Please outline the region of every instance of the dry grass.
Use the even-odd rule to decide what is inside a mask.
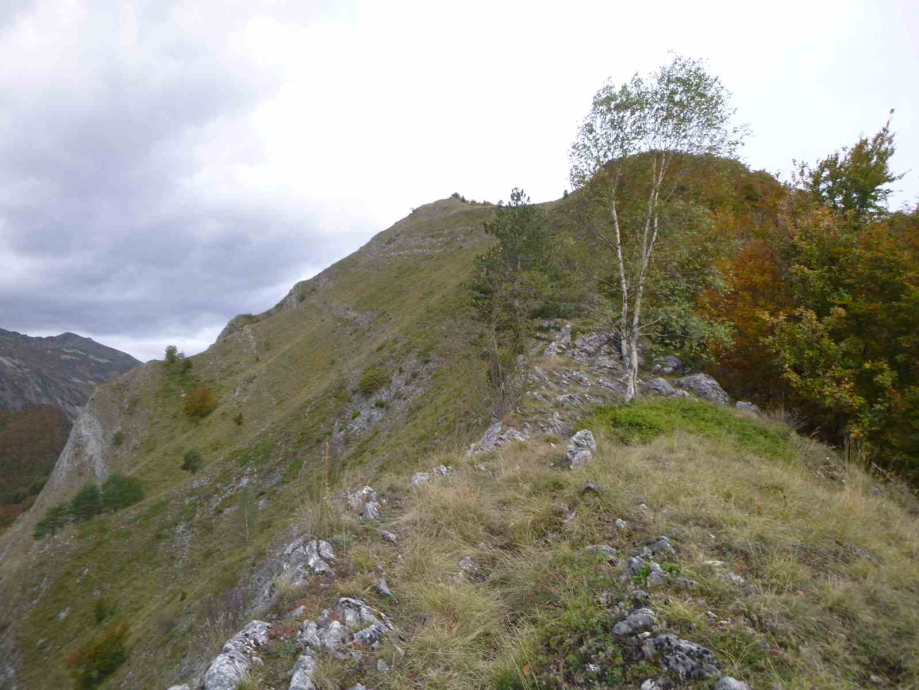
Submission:
[[[673,631],[716,651],[726,672],[759,687],[854,688],[876,683],[919,688],[919,574],[915,569],[919,531],[906,506],[870,494],[872,479],[856,466],[846,467],[844,481],[821,480],[812,469],[811,455],[825,462],[829,451],[804,439],[790,437],[782,459],[765,459],[728,441],[679,432],[633,448],[600,436],[596,461],[576,473],[562,468],[561,449],[547,444],[518,445],[488,459],[488,473],[465,465],[452,477],[403,493],[404,513],[390,526],[406,536],[402,557],[389,577],[401,600],[395,615],[410,639],[400,672],[387,677],[386,687],[533,687],[556,684],[560,653],[604,638],[608,623],[595,595],[622,586],[611,566],[584,555],[587,544],[608,543],[625,555],[637,554],[648,540],[664,533],[673,540],[681,573],[701,583],[697,592],[669,589],[655,596],[653,606]],[[463,574],[457,563],[468,555],[480,565],[479,575]],[[737,587],[720,578],[724,569],[742,575],[749,586]],[[604,487],[601,495],[579,493],[585,479]],[[628,521],[631,529],[619,532],[612,526],[618,516]],[[726,562],[723,571],[705,564],[712,559]],[[632,681],[627,670],[615,678]]]

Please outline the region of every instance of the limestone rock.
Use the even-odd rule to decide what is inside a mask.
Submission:
[[[665,379],[659,377],[649,380],[644,387],[646,392],[652,395],[655,395],[663,397],[671,397],[676,393],[676,389]]]
[[[379,504],[375,501],[371,501],[364,505],[359,514],[362,520],[367,521],[378,521],[382,519],[382,515],[379,508]]]
[[[605,554],[609,558],[613,559],[617,557],[617,550],[609,545],[603,544],[593,545],[587,547],[587,551],[590,553],[601,553]]]
[[[447,476],[453,472],[453,468],[445,465],[441,465],[426,472],[418,472],[413,475],[411,482],[411,486],[418,487],[434,478]]]
[[[717,404],[724,405],[729,404],[730,400],[729,396],[715,379],[705,374],[700,373],[678,379],[676,383],[677,387],[684,390],[690,391],[699,397]]]
[[[755,404],[750,402],[744,401],[738,401],[735,405],[736,409],[753,414],[760,417],[762,413],[760,408]]]
[[[293,668],[291,681],[289,686],[289,690],[315,690],[316,687],[313,681],[313,676],[316,669],[317,663],[312,654],[307,653],[300,656],[295,664]]]
[[[570,466],[574,469],[582,466],[592,459],[592,451],[596,450],[596,443],[592,433],[588,430],[581,430],[572,436],[567,447],[566,456]]]
[[[648,608],[641,608],[632,612],[623,620],[615,624],[613,628],[613,633],[620,636],[630,635],[650,628],[655,624],[656,620],[654,612]]]
[[[271,626],[265,622],[256,620],[251,622],[242,630],[225,643],[221,653],[212,661],[205,674],[203,684],[204,690],[234,690],[239,682],[248,674],[255,658],[255,651],[268,643],[268,632]]]
[[[715,687],[715,690],[750,690],[749,686],[745,683],[737,680],[732,677],[724,677],[720,679]]]
[[[397,537],[392,533],[385,530],[381,532],[381,538],[385,541],[395,544],[397,541]]]
[[[654,364],[652,368],[652,373],[663,375],[677,375],[689,373],[689,369],[680,359],[673,355],[665,355],[654,360]]]
[[[660,661],[662,668],[678,676],[681,682],[689,680],[700,680],[712,678],[718,675],[718,661],[710,650],[698,644],[683,640],[672,634],[664,634],[647,640],[641,648],[647,661]]]
[[[378,499],[376,491],[371,486],[366,486],[362,489],[348,494],[348,503],[352,510],[356,511],[360,511],[367,502],[376,502]]]

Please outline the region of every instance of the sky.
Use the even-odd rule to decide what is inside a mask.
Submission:
[[[615,2],[364,2],[304,0],[61,0],[0,2],[0,237],[0,327],[36,336],[73,331],[144,359],[160,358],[167,343],[192,354],[207,348],[230,318],[239,313],[257,313],[274,305],[292,286],[352,252],[417,206],[456,193],[497,202],[518,185],[536,201],[556,199],[568,186],[568,150],[594,94],[608,78],[617,83],[664,65],[674,52],[705,60],[732,93],[738,121],[753,131],[740,155],[749,166],[788,176],[793,159],[812,161],[880,129],[893,107],[897,149],[891,168],[908,174],[894,186],[893,207],[919,200],[919,91],[910,86],[919,68],[919,4],[915,0],[856,2]]]

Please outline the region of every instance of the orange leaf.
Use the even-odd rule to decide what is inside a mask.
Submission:
[[[531,672],[531,666],[528,664],[523,667],[523,672],[524,676],[529,676]]]

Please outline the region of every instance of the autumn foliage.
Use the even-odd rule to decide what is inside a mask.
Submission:
[[[187,396],[185,407],[185,414],[192,419],[198,421],[210,415],[218,406],[218,401],[216,396],[205,386],[201,386]]]

